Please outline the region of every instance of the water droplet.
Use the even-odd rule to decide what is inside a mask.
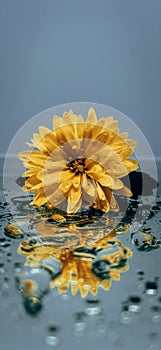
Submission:
[[[133,305],[129,305],[129,311],[132,312],[137,313],[141,312],[142,309],[140,305],[132,304]]]
[[[86,303],[89,304],[93,304],[94,305],[95,304],[99,304],[100,302],[101,301],[94,296],[90,296],[90,298],[86,299]]]
[[[144,275],[144,271],[140,270],[138,270],[137,273],[142,276]]]
[[[95,259],[92,263],[92,272],[98,277],[103,280],[106,280],[110,278],[109,270],[110,262],[109,264],[108,260],[104,259]]]
[[[161,312],[161,307],[158,305],[152,305],[151,307],[151,311],[156,312]]]
[[[129,299],[130,302],[137,304],[141,302],[141,297],[140,297],[136,295],[137,296],[133,295],[135,296],[130,296]]]
[[[83,311],[78,311],[80,312],[76,312],[74,316],[75,316],[76,321],[80,321],[78,323],[83,320],[86,315]]]
[[[130,323],[131,321],[131,319],[128,312],[125,311],[121,313],[121,318],[120,322],[124,325],[126,325]]]
[[[60,343],[60,339],[58,337],[54,336],[47,336],[45,339],[45,341],[46,345],[53,346],[58,346]]]
[[[53,323],[48,326],[48,331],[52,333],[57,333],[60,329],[60,328],[57,324]]]
[[[89,316],[93,316],[97,315],[101,313],[101,308],[99,307],[89,307],[85,309],[85,313]]]
[[[42,308],[42,304],[40,299],[36,297],[30,297],[30,298],[26,296],[24,296],[23,299],[23,303],[26,310],[31,316],[33,316],[37,315],[37,314]]]
[[[155,295],[157,294],[158,286],[156,282],[154,281],[147,281],[145,285],[145,293],[148,295]]]
[[[35,296],[39,298],[40,298],[49,291],[50,277],[50,276],[47,271],[41,268],[34,268],[20,272],[16,277],[16,281],[18,282],[20,288],[26,296],[30,297],[31,296]]]
[[[153,314],[152,321],[152,322],[156,324],[156,323],[160,323],[161,319],[160,315],[159,314],[155,314],[154,316]]]
[[[76,322],[74,325],[74,330],[75,336],[80,337],[84,336],[84,335],[86,328],[86,323],[82,321],[78,321],[80,322]]]

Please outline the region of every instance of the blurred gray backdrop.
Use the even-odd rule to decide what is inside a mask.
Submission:
[[[113,107],[128,115],[140,127],[150,144],[156,157],[161,157],[160,145],[161,123],[161,0],[155,0],[38,0],[0,0],[0,110],[1,126],[0,131],[1,157],[5,154],[10,142],[15,134],[24,123],[39,112],[52,106],[74,101],[88,101],[102,103]]]

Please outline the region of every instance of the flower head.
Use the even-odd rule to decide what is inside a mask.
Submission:
[[[138,166],[137,160],[128,157],[133,154],[136,143],[135,141],[127,139],[128,133],[120,133],[118,127],[118,122],[111,117],[97,119],[95,111],[91,106],[88,113],[86,122],[81,115],[75,115],[72,110],[65,112],[61,118],[57,116],[53,116],[53,131],[43,126],[39,127],[39,133],[33,135],[32,142],[27,144],[34,150],[21,152],[19,156],[27,170],[23,175],[26,179],[23,189],[27,192],[34,192],[33,204],[39,207],[46,205],[51,208],[60,208],[70,214],[75,213],[83,208],[91,206],[104,212],[111,210],[118,211],[118,206],[113,194],[113,191],[126,196],[132,196],[131,191],[126,187],[121,179],[130,172],[136,170]]]

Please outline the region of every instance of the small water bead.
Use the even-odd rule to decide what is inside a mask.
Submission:
[[[137,273],[142,276],[145,274],[144,271],[140,270],[138,270]]]
[[[27,270],[23,271],[19,274],[16,277],[21,289],[22,289],[25,294],[27,293],[27,295],[32,293],[34,296],[41,297],[49,291],[50,277],[49,273],[45,270],[41,268],[34,268]]]
[[[74,330],[77,332],[82,332],[83,331],[84,332],[86,328],[86,323],[82,321],[78,322],[77,321],[74,325]]]
[[[152,305],[151,307],[151,311],[156,312],[161,312],[161,307],[158,305]]]
[[[38,315],[36,314],[41,310],[43,305],[42,304],[42,303],[41,299],[33,296],[34,297],[29,297],[25,295],[23,297],[23,301],[24,307],[27,312],[28,313],[32,316]]]
[[[80,323],[78,322],[83,321],[86,315],[84,311],[80,311],[76,312],[74,316],[76,321],[76,322]]]
[[[129,311],[134,312],[140,312],[141,310],[140,301],[141,303],[141,298],[137,295],[133,295],[129,297]]]
[[[86,299],[86,303],[92,305],[99,304],[100,302],[101,301],[94,296],[90,296],[90,298]]]
[[[95,259],[92,263],[92,272],[99,278],[103,280],[106,280],[110,278],[109,271],[110,262],[108,260],[104,259]]]
[[[147,281],[145,285],[145,294],[150,295],[156,295],[158,290],[158,284],[154,281]]]
[[[142,309],[140,305],[132,304],[130,305],[129,306],[129,311],[133,313],[137,313],[141,312]]]
[[[130,324],[131,320],[129,313],[130,312],[124,311],[122,312],[121,313],[121,319],[120,320],[121,324],[126,325]]]
[[[95,316],[100,314],[101,312],[101,308],[99,307],[93,306],[95,307],[88,307],[85,309],[85,313],[89,316]]]
[[[46,345],[55,347],[60,345],[60,339],[58,337],[54,336],[47,336],[45,339],[45,343]]]
[[[60,327],[55,323],[51,323],[48,327],[48,332],[52,333],[56,333],[60,331]]]
[[[160,314],[156,314],[152,316],[152,322],[156,324],[159,323],[160,323],[161,319],[161,318]]]

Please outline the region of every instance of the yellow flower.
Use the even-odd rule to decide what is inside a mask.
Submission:
[[[19,154],[19,158],[23,161],[24,166],[28,169],[23,175],[26,179],[24,189],[27,192],[33,192],[34,196],[32,204],[39,207],[46,205],[52,208],[59,208],[71,214],[91,206],[104,212],[108,212],[109,210],[118,211],[118,206],[113,194],[113,191],[122,195],[128,196],[132,195],[131,191],[126,187],[120,179],[132,171],[136,170],[138,166],[137,160],[128,157],[133,154],[136,143],[135,141],[127,139],[128,133],[120,133],[118,127],[118,121],[113,119],[113,117],[102,118],[97,120],[95,110],[91,107],[88,112],[87,120],[85,122],[81,115],[75,115],[72,110],[65,112],[61,118],[55,115],[53,118],[53,131],[43,126],[39,127],[39,133],[33,135],[32,142],[27,144],[34,149],[31,151],[24,151]]]

